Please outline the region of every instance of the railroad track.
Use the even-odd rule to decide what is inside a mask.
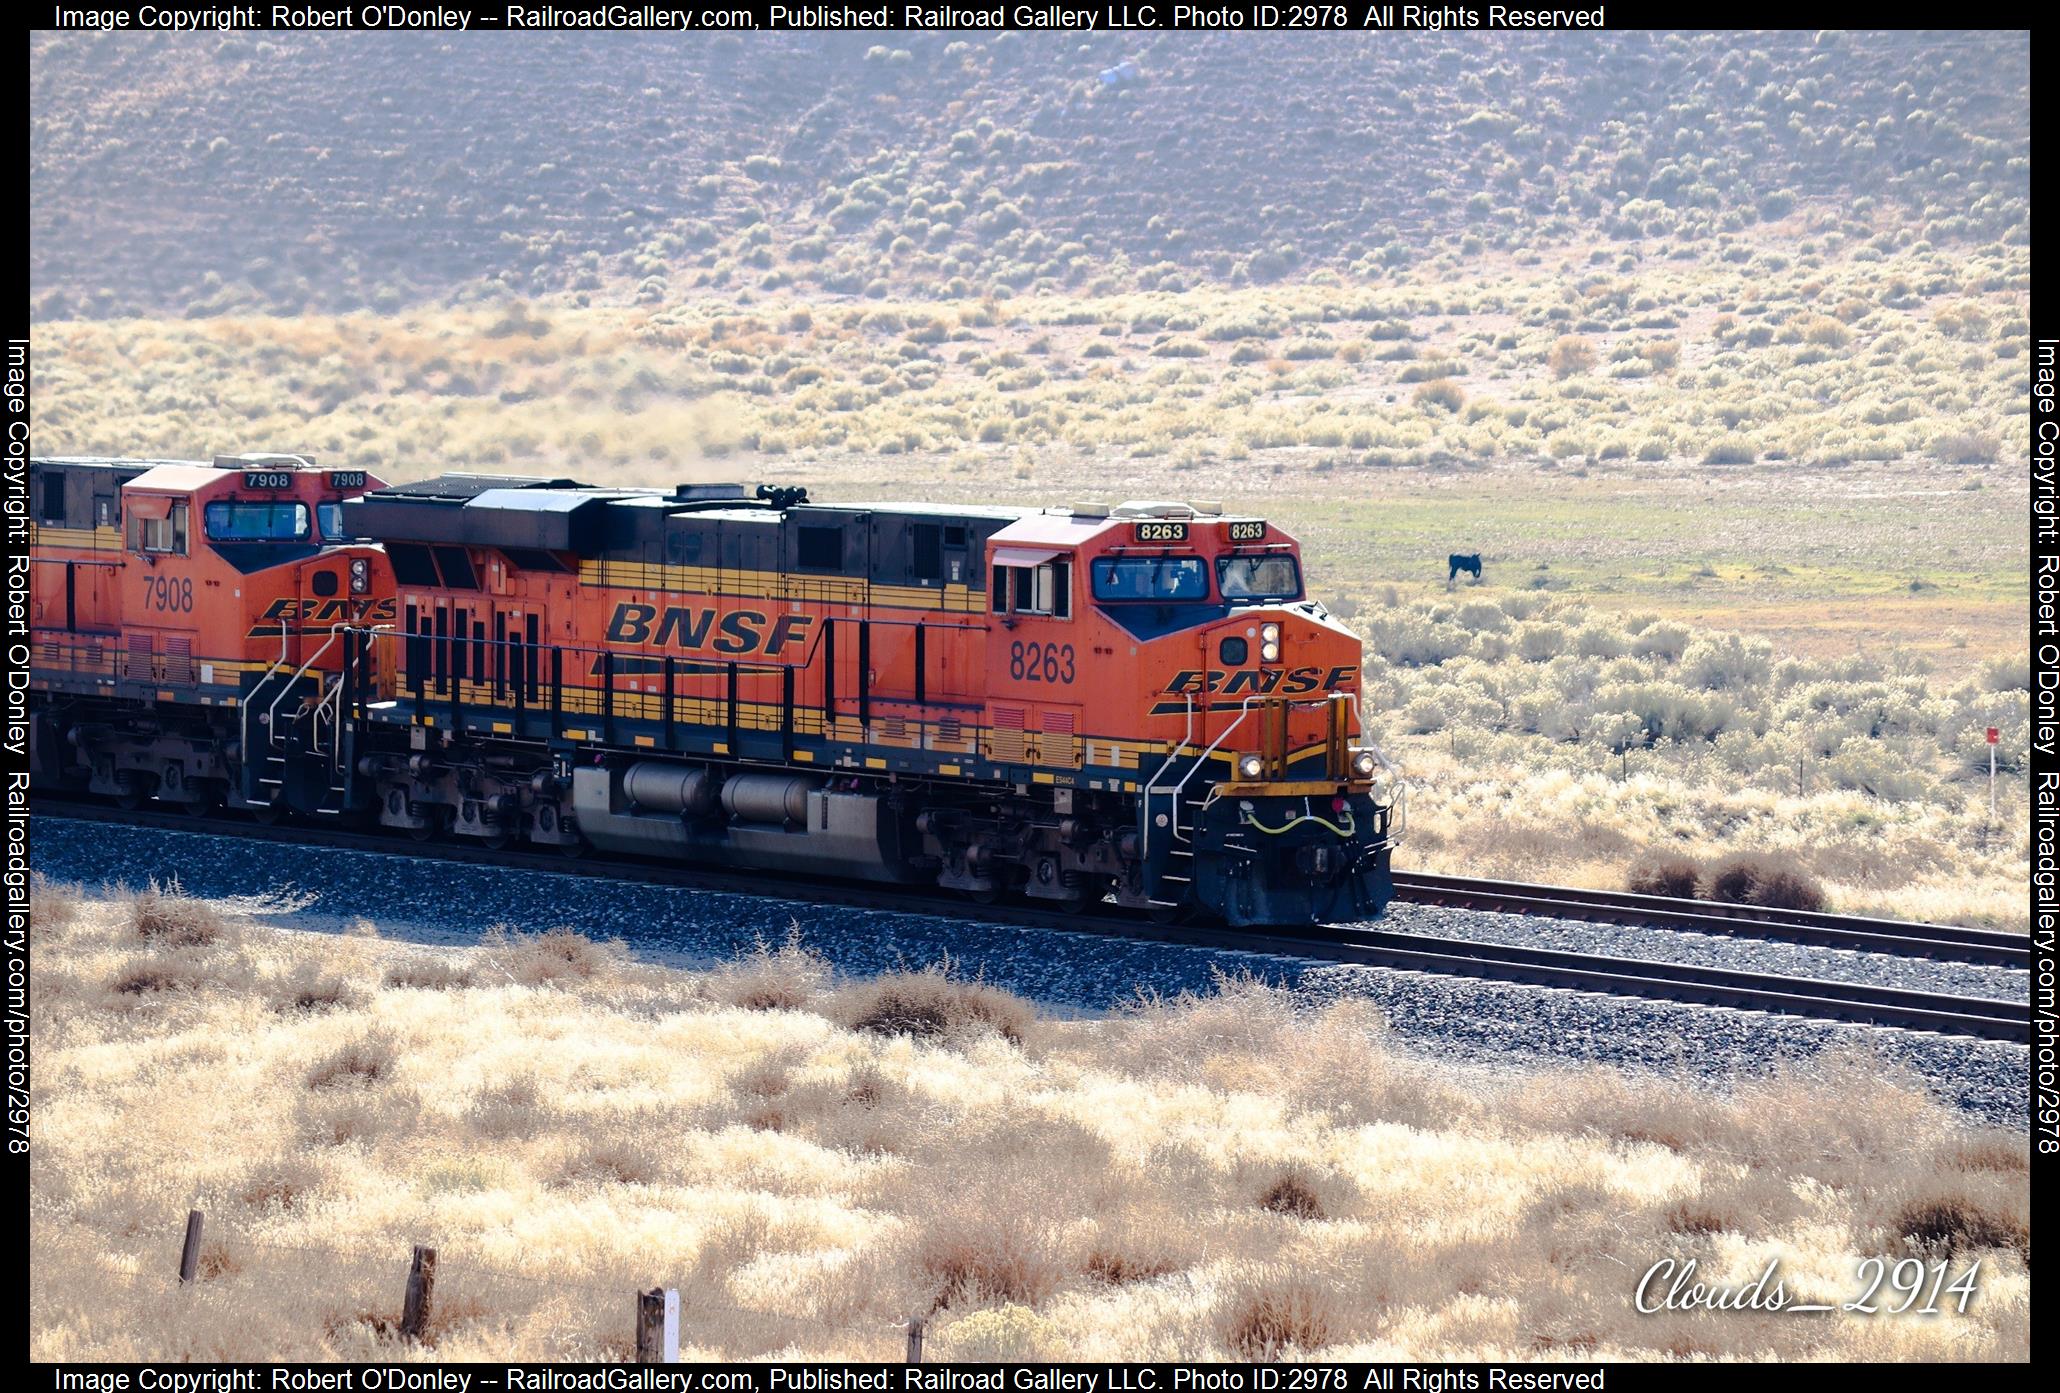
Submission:
[[[2019,968],[2030,966],[2027,936],[2001,931],[1602,890],[1530,884],[1411,872],[1393,873],[1397,899],[1460,908],[1685,930],[1710,934],[1776,940],[1900,956]]]
[[[2023,1043],[2029,1040],[2029,1009],[2020,1003],[1641,959],[1629,959],[1398,933],[1360,925],[1261,933],[1195,924],[1164,924],[1107,903],[1071,913],[1020,903],[984,905],[933,890],[790,876],[770,890],[764,877],[635,859],[592,856],[572,860],[557,854],[487,847],[459,842],[399,843],[388,837],[321,823],[265,825],[226,815],[206,817],[148,809],[125,811],[99,803],[38,797],[35,809],[41,816],[140,826],[162,830],[588,877],[598,874],[644,883],[897,912],[952,916],[1064,931],[1094,933],[1265,955],[1293,957],[1806,1017]],[[1516,887],[1550,893],[1555,887]]]

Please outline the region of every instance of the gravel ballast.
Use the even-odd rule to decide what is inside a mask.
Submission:
[[[795,934],[846,977],[952,960],[960,971],[1060,1010],[1100,1014],[1144,994],[1207,992],[1220,974],[1247,973],[1292,989],[1313,1003],[1359,996],[1382,1008],[1398,1045],[1416,1055],[1508,1068],[1544,1061],[1594,1063],[1727,1080],[1839,1048],[1858,1048],[1923,1077],[1938,1098],[1985,1121],[2021,1126],[2028,1105],[2025,1046],[2006,1043],[1207,948],[636,883],[585,867],[558,874],[44,817],[34,822],[34,868],[55,879],[92,885],[177,879],[190,894],[219,899],[269,893],[299,896],[305,907],[273,918],[296,927],[334,931],[359,918],[391,937],[463,945],[496,925],[533,931],[566,924],[594,938],[620,938],[642,957],[694,967],[722,961]],[[1773,942],[1397,903],[1381,925],[1402,932],[1821,977],[2016,1001],[2027,999],[2028,974],[2008,969],[1923,961]]]

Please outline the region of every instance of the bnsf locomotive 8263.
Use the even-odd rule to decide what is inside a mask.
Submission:
[[[1399,832],[1399,782],[1359,730],[1360,642],[1306,595],[1297,545],[1263,519],[1174,504],[1025,509],[914,504],[812,505],[801,490],[688,485],[669,492],[462,473],[399,487],[291,457],[226,457],[212,463],[77,460],[34,462],[34,773],[38,784],[176,804],[369,821],[420,837],[450,835],[840,877],[931,883],[984,899],[1013,893],[1062,908],[1114,900],[1170,916],[1199,911],[1238,925],[1306,923],[1378,913],[1389,897],[1388,854]]]

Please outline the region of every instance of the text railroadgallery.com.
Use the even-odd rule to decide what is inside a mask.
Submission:
[[[198,1370],[187,1367],[74,1365],[54,1371],[54,1393],[483,1393],[500,1389],[510,1393],[1596,1393],[1607,1388],[1611,1370],[1597,1365],[1536,1369],[1498,1365],[1323,1364],[1288,1367],[1134,1363],[1107,1365],[804,1364],[661,1366],[635,1365],[449,1365],[432,1369],[391,1366],[235,1365]]]
[[[2056,930],[2060,930],[2060,761],[2055,758],[2060,738],[2060,489],[2056,489],[2056,468],[2060,468],[2060,339],[2040,338],[2033,340],[2029,456],[2032,583],[2030,599],[2031,667],[2030,803],[2032,995],[2032,1150],[2042,1160],[2060,1153],[2060,1019],[2055,1003]]]
[[[1131,0],[1116,4],[982,3],[773,4],[768,6],[699,8],[621,4],[519,5],[433,5],[318,3],[212,6],[54,7],[48,28],[90,30],[154,30],[178,32],[250,30],[524,31],[529,30],[770,30],[881,31],[1030,30],[1091,32],[1154,29],[1232,31],[1274,29],[1396,31],[1487,30],[1491,31],[1594,30],[1610,28],[1606,6],[1505,4],[1297,3],[1226,4]]]

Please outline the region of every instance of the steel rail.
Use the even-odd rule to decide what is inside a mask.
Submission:
[[[587,877],[599,874],[623,880],[810,903],[958,918],[1180,944],[1250,954],[1372,966],[2017,1042],[2029,1040],[2028,1004],[1641,959],[1616,958],[1400,933],[1359,926],[1285,930],[1240,930],[1203,924],[1162,924],[1108,902],[1071,912],[1024,903],[984,905],[936,889],[796,876],[769,885],[765,876],[622,857],[565,855],[467,844],[461,841],[413,842],[318,822],[263,824],[222,814],[200,816],[38,796],[35,810],[44,816],[133,825],[173,832],[359,851],[390,856]]]
[[[1458,908],[1673,929],[1720,935],[1786,941],[1865,952],[2020,968],[2029,967],[2028,937],[2001,931],[1623,892],[1399,871],[1392,874],[1397,900]]]

